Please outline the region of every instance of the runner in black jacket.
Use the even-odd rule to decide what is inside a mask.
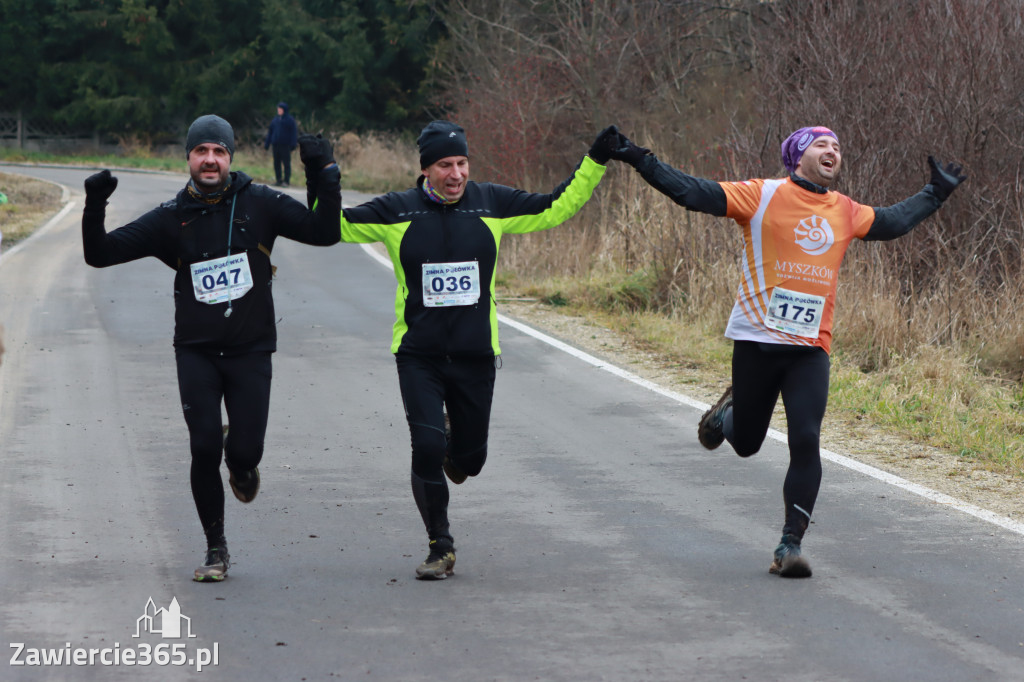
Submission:
[[[569,219],[584,205],[603,176],[610,151],[618,142],[618,131],[611,127],[603,131],[577,169],[550,194],[535,194],[495,184],[469,182],[468,146],[463,128],[448,121],[432,121],[418,138],[422,174],[415,188],[378,197],[362,205],[342,211],[341,240],[347,242],[383,242],[391,256],[398,285],[395,299],[396,313],[391,350],[396,356],[399,381],[412,441],[412,490],[429,538],[429,556],[416,570],[419,579],[444,579],[453,572],[455,553],[447,513],[449,493],[445,475],[456,485],[480,472],[486,459],[489,419],[499,348],[494,286],[496,261],[501,235],[549,229]],[[307,165],[307,182],[317,182],[315,167]]]
[[[251,502],[259,490],[259,471],[268,417],[272,354],[276,349],[276,328],[271,288],[273,273],[270,257],[277,236],[323,247],[337,243],[340,208],[339,172],[327,141],[303,136],[304,157],[319,163],[315,191],[319,204],[310,211],[298,201],[229,169],[234,149],[234,132],[226,120],[209,114],[196,119],[187,133],[186,152],[191,179],[175,198],[108,234],[104,226],[106,204],[118,181],[107,169],[85,180],[86,199],[82,224],[85,261],[93,267],[107,267],[152,255],[177,272],[174,279],[175,321],[174,343],[182,407],[190,435],[192,492],[209,547],[203,565],[195,570],[196,581],[221,581],[226,576],[230,561],[224,535],[224,493],[220,475],[221,456],[224,452],[233,492],[241,502]],[[221,405],[223,400],[232,429],[222,428]]]

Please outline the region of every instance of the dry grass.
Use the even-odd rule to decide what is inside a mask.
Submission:
[[[3,247],[8,248],[23,239],[60,208],[61,188],[53,184],[13,174],[0,173],[0,191],[7,196],[8,202],[0,205],[0,230],[3,236]]]
[[[334,134],[330,137],[342,175],[342,187],[355,190],[373,192],[380,192],[406,189],[414,184],[419,174],[419,158],[416,146],[399,138],[372,133],[361,136],[350,132],[342,134]]]

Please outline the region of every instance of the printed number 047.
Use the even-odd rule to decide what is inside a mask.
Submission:
[[[231,284],[238,284],[239,276],[241,272],[241,269],[233,269],[230,271],[233,276],[233,282],[229,283],[227,272],[221,272],[219,276],[215,279],[212,275],[204,275],[202,279],[202,283],[205,289],[209,290],[218,285],[221,286],[228,286]]]

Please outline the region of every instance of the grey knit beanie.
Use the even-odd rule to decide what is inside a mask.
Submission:
[[[235,149],[234,134],[231,125],[224,119],[216,115],[203,115],[196,119],[189,128],[186,140],[186,159],[194,147],[203,143],[214,143],[227,149],[232,158]]]

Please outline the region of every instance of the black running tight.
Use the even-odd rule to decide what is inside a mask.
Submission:
[[[270,352],[261,352],[230,356],[222,356],[186,348],[177,348],[176,355],[179,388],[183,412],[190,436],[191,464],[190,476],[192,492],[200,519],[208,540],[214,541],[223,534],[224,492],[220,471],[222,452],[230,470],[247,471],[256,467],[262,459],[268,416],[272,370]],[[222,400],[227,414],[230,431],[225,445],[221,413]]]
[[[490,356],[466,358],[428,357],[399,353],[396,358],[400,387],[410,432],[412,451],[412,481],[414,496],[430,539],[451,538],[447,516],[448,488],[442,466],[447,451],[456,468],[471,476],[478,475],[486,461],[490,414],[496,373],[494,358]],[[452,432],[452,443],[447,447],[444,430],[445,407],[449,416]]]
[[[781,393],[787,419],[790,462],[783,489],[786,518],[783,533],[802,537],[810,519],[819,490],[822,472],[819,445],[821,424],[825,413],[828,395],[830,362],[828,354],[820,348],[813,348],[742,341],[735,341],[733,356],[733,408],[727,415],[724,431],[737,454],[743,457],[751,456],[759,450],[767,433],[777,399]]]

